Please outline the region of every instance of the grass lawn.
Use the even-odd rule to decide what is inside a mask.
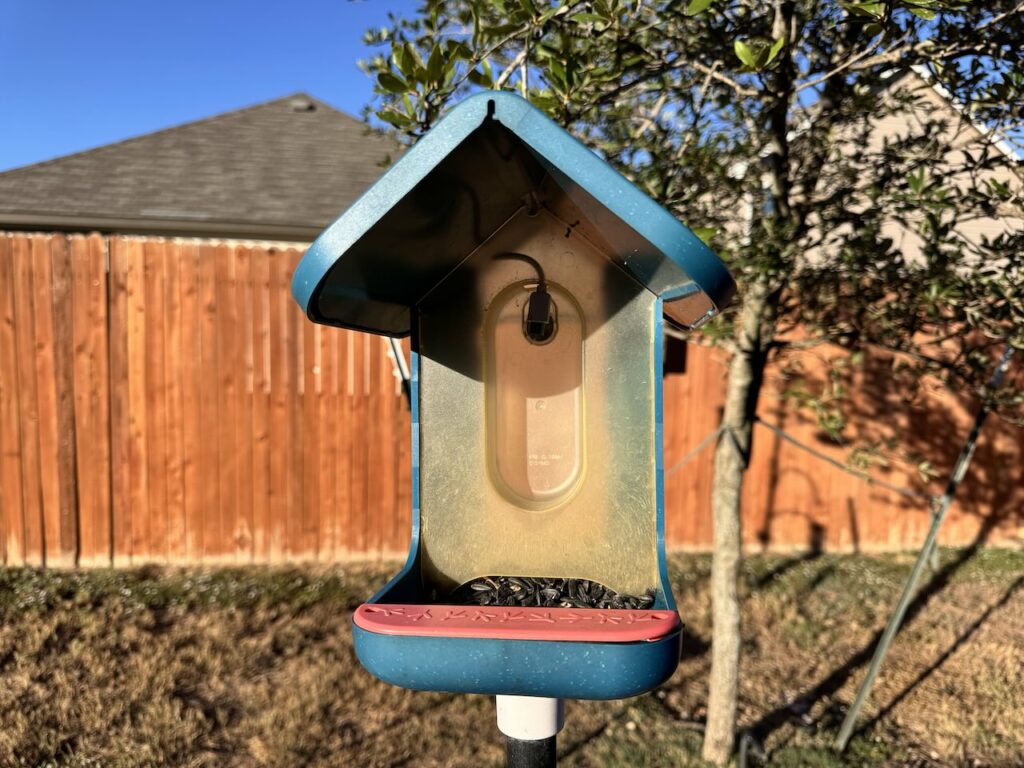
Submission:
[[[394,569],[378,565],[341,568],[47,572],[25,569],[0,570],[0,766],[501,766],[503,745],[489,697],[415,693],[376,682],[355,661],[348,630],[351,610]],[[749,766],[1007,766],[1024,764],[1024,553],[944,551],[940,571],[926,576],[925,588],[883,668],[863,727],[842,760],[828,748],[910,564],[911,556],[754,557],[745,565],[744,646],[740,715],[747,732]],[[686,630],[683,661],[674,677],[656,692],[628,701],[567,703],[567,725],[558,742],[562,766],[697,766],[705,701],[710,635],[706,556],[676,555],[671,560],[673,582]]]

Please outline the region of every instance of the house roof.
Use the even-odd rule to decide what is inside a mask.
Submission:
[[[399,148],[392,140],[371,131],[364,123],[306,94],[297,94],[55,159],[0,173],[0,228],[86,230],[194,236],[311,240],[341,211],[377,179]]]

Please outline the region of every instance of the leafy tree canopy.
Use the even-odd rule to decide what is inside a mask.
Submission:
[[[993,363],[990,348],[1006,340],[1024,348],[1024,230],[1019,162],[1011,158],[1024,134],[1024,16],[1019,2],[970,3],[935,0],[842,3],[807,0],[760,3],[740,0],[544,2],[534,0],[427,0],[413,18],[393,18],[389,27],[366,33],[382,52],[363,65],[378,81],[374,114],[412,141],[431,127],[450,102],[480,88],[516,88],[714,244],[736,273],[744,302],[758,304],[758,348],[764,352],[827,340],[855,349],[868,343],[907,353],[906,384],[913,384],[926,369],[957,387],[978,387]],[[709,330],[719,343],[734,347],[740,305]],[[920,81],[937,86],[954,111],[927,112]],[[915,111],[914,130],[886,136],[885,118]],[[980,234],[964,237],[972,222],[996,220]],[[900,249],[902,232],[912,232],[913,254]],[[1010,391],[1002,405],[1021,400]],[[1016,167],[1009,177],[993,169]]]

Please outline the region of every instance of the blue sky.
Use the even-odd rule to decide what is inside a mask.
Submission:
[[[414,0],[321,0],[299,1],[179,0],[174,1],[128,0],[0,0],[0,171],[44,160],[303,90],[355,115],[372,96],[372,83],[355,64],[369,53],[360,42],[365,28],[386,24],[389,10],[411,15],[417,4]]]

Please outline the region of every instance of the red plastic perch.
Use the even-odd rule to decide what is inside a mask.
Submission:
[[[682,625],[677,612],[664,610],[645,610],[597,609],[388,604],[373,603],[360,605],[354,616],[355,625],[369,632],[392,635],[461,637],[488,639],[498,639],[625,643],[657,640],[670,634]]]

